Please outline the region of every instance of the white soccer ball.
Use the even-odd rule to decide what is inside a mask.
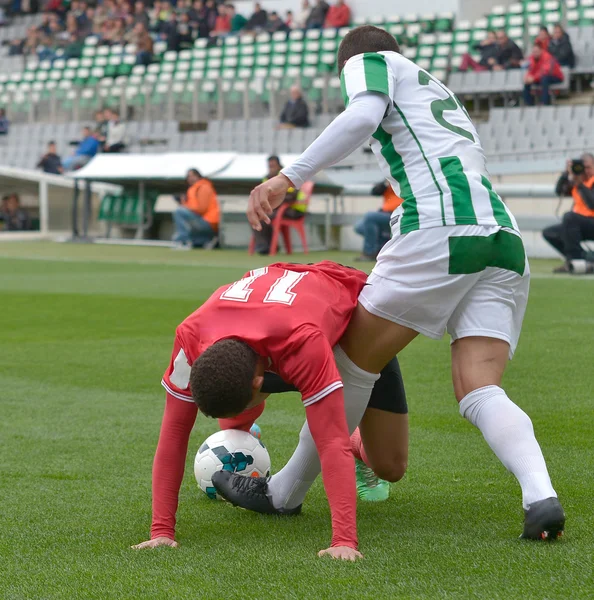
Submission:
[[[240,430],[230,429],[217,432],[209,437],[200,447],[194,461],[194,472],[199,487],[212,499],[217,499],[216,491],[211,480],[214,472],[222,470],[255,477],[267,477],[270,473],[271,463],[268,451],[260,440],[249,433]]]

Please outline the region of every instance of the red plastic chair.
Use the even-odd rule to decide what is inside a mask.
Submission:
[[[281,233],[287,254],[292,254],[291,232],[291,228],[295,229],[300,237],[302,244],[304,253],[308,253],[307,237],[305,227],[305,221],[306,213],[301,219],[285,219],[283,216],[285,212],[291,206],[287,204],[283,204],[278,210],[272,223],[273,233],[271,241],[270,252],[271,257],[277,253],[279,241],[279,236]],[[308,208],[313,191],[314,183],[308,181],[303,184],[300,190],[305,196],[302,203]],[[255,239],[252,234],[248,250],[249,255],[253,255],[255,251]]]

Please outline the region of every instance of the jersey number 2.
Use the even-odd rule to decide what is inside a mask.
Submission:
[[[307,272],[297,272],[285,270],[284,274],[274,282],[267,292],[263,301],[265,303],[275,303],[279,304],[292,305],[296,297],[296,293],[291,290],[309,273]],[[221,294],[220,299],[225,300],[239,302],[247,302],[253,290],[251,286],[258,278],[268,273],[268,268],[264,267],[250,272],[250,275],[234,283]]]

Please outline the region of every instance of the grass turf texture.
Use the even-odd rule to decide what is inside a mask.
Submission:
[[[518,541],[522,519],[519,487],[491,453],[478,432],[459,416],[450,385],[448,343],[419,339],[400,356],[410,404],[411,444],[410,469],[404,480],[394,485],[388,503],[359,505],[359,537],[365,559],[355,564],[318,559],[315,553],[330,541],[330,514],[320,481],[311,490],[300,518],[280,519],[251,514],[208,499],[198,490],[190,467],[197,447],[216,427],[216,422],[199,417],[192,437],[178,515],[179,549],[134,552],[128,547],[147,538],[150,519],[150,472],[165,398],[158,381],[169,361],[175,326],[218,286],[241,277],[246,270],[269,262],[237,252],[175,253],[165,249],[18,243],[0,245],[0,301],[2,320],[0,339],[0,532],[0,599],[114,598],[269,599],[284,598],[590,598],[594,595],[592,543],[593,517],[592,392],[593,279],[545,276],[553,263],[534,261],[531,297],[520,347],[504,381],[511,397],[530,413],[569,520],[565,538],[554,545]],[[282,467],[295,445],[304,414],[296,394],[274,397],[259,422],[275,468]],[[310,254],[307,260],[330,258],[348,263],[352,254]]]

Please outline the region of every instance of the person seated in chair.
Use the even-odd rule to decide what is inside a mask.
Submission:
[[[186,179],[188,187],[180,206],[172,213],[176,231],[172,240],[177,243],[175,249],[212,248],[218,240],[217,236],[220,219],[220,210],[216,192],[211,182],[202,176],[197,169],[189,169]]]
[[[255,239],[255,252],[262,255],[269,255],[273,232],[273,223],[278,211],[284,205],[290,205],[283,214],[283,219],[288,219],[297,220],[303,218],[306,208],[304,201],[304,194],[298,191],[293,188],[289,188],[284,201],[282,205],[270,215],[271,224],[262,223],[262,230],[253,232]],[[278,175],[283,167],[278,156],[273,155],[268,158],[268,175],[262,180],[265,181]]]
[[[543,105],[550,105],[551,101],[550,86],[564,82],[564,75],[559,64],[553,56],[547,51],[542,48],[540,44],[534,44],[532,53],[529,58],[529,64],[528,69],[524,77],[524,101],[526,105],[530,106],[534,105],[534,99],[532,93],[532,85],[539,85],[541,89],[540,98]]]
[[[374,186],[372,190],[372,195],[377,196],[383,196],[383,203],[381,208],[377,211],[368,212],[355,226],[355,232],[364,237],[363,250],[361,255],[354,260],[359,262],[366,261],[375,261],[378,254],[383,246],[390,238],[390,221],[391,215],[396,208],[402,203],[402,199],[395,194],[390,184],[384,181]]]

